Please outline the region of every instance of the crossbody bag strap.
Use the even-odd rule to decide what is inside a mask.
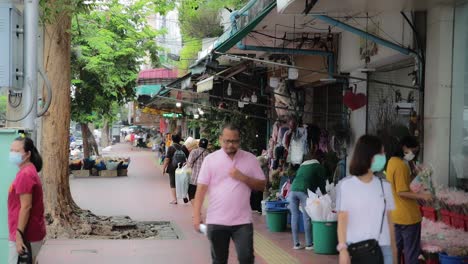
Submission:
[[[203,154],[206,150],[206,149],[202,151],[201,154],[199,154],[195,160],[193,162],[194,165],[195,163]]]
[[[384,201],[384,209],[382,214],[382,218],[381,222],[379,235],[377,241],[379,241],[381,235],[383,230],[383,225],[386,212],[386,201],[385,194],[384,190],[383,183],[382,179],[379,177],[382,193]]]

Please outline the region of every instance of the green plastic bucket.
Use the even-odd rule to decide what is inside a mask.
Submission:
[[[314,250],[316,254],[321,254],[332,255],[337,254],[336,247],[338,243],[337,232],[337,221],[331,222],[327,222],[313,221],[312,224],[313,234]]]
[[[277,210],[267,210],[266,215],[266,219],[268,230],[271,232],[282,232],[286,230],[287,224],[287,215],[288,211],[287,209],[283,210]]]

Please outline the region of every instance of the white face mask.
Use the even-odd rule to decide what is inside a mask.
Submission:
[[[410,161],[414,159],[415,158],[415,154],[411,151],[407,153],[404,155],[404,159],[407,161]]]

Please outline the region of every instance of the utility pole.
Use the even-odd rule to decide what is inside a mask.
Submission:
[[[24,58],[24,69],[23,110],[23,114],[28,116],[23,120],[22,125],[23,127],[32,131],[33,132],[32,137],[35,142],[37,140],[36,119],[37,119],[38,81],[37,77],[38,71],[37,59],[38,47],[37,41],[38,37],[39,2],[39,0],[26,0],[24,3],[24,45],[25,49]]]

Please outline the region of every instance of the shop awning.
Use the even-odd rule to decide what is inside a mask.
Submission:
[[[217,55],[212,53],[216,51],[219,52],[226,52],[239,42],[245,37],[276,7],[277,1],[272,1],[253,19],[244,26],[236,30],[233,26],[231,30],[225,32],[207,49],[200,52],[201,56],[199,58],[190,68],[197,68],[201,62],[205,61],[210,55],[217,57]],[[239,16],[253,16],[248,12],[254,12],[254,9],[249,9],[243,14],[239,14]],[[251,8],[252,6],[248,7]]]
[[[162,86],[160,85],[141,85],[136,88],[136,94],[137,96],[144,95],[153,96],[157,94],[161,91]]]

